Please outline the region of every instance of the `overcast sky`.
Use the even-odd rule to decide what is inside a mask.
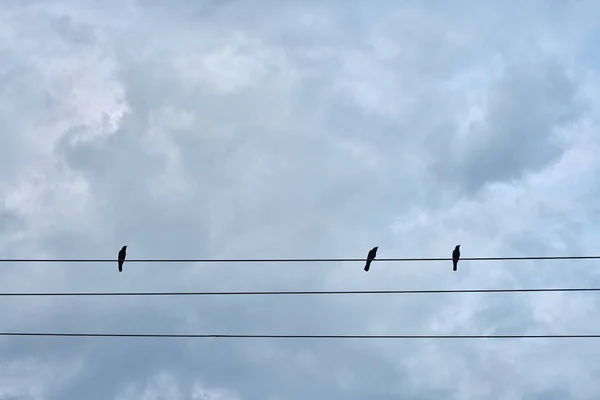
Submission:
[[[448,257],[458,243],[464,257],[591,255],[600,253],[600,83],[598,71],[600,5],[593,1],[316,1],[0,0],[0,258],[114,258],[125,243],[130,258],[174,258],[365,257],[370,247],[379,246],[378,257]],[[600,394],[600,340],[341,340],[55,338],[1,337],[0,342],[0,400],[129,400],[484,399],[597,399]],[[594,293],[483,294],[245,297],[127,297],[0,298],[0,331],[43,332],[292,334],[600,334],[600,298]],[[107,291],[448,289],[600,286],[600,264],[592,261],[462,262],[454,273],[451,262],[374,263],[366,274],[361,263],[253,264],[125,264],[122,274],[115,264],[1,264],[0,292]]]

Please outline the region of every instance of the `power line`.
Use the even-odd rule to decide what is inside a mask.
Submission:
[[[305,263],[314,262],[365,262],[367,258],[284,258],[280,259],[127,259],[125,263],[264,263],[275,262],[279,263],[290,262],[301,262]],[[571,260],[600,259],[600,255],[593,256],[537,256],[515,257],[466,257],[459,259],[462,261],[497,261],[501,260],[505,261],[516,260]],[[69,263],[116,263],[117,259],[0,259],[1,263],[18,262],[37,262],[56,263],[60,262]],[[373,262],[412,262],[451,261],[453,258],[377,258]]]
[[[0,297],[18,297],[67,296],[212,296],[235,295],[349,295],[372,294],[445,294],[468,293],[512,293],[535,292],[595,292],[600,291],[600,288],[526,288],[522,289],[463,289],[419,290],[357,290],[335,291],[235,291],[213,292],[53,292],[7,293],[0,293]]]
[[[282,334],[278,335],[274,334],[143,334],[121,333],[67,333],[29,332],[0,332],[0,336],[41,337],[68,337],[137,338],[193,338],[240,339],[372,339],[485,339],[567,339],[600,338],[600,334],[561,334],[521,335],[286,335]]]

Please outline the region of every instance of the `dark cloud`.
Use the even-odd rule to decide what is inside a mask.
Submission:
[[[578,120],[584,110],[577,96],[576,82],[566,76],[565,68],[552,61],[542,60],[532,64],[509,65],[502,78],[491,86],[487,95],[487,106],[483,111],[486,116],[484,122],[475,122],[470,126],[466,135],[443,142],[446,151],[438,154],[439,160],[435,162],[441,181],[458,183],[470,192],[478,190],[489,183],[500,182],[509,182],[520,178],[525,174],[539,170],[558,160],[564,150],[559,135],[561,129]]]

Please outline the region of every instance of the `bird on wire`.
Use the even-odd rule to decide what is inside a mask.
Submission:
[[[118,266],[119,272],[122,272],[123,263],[124,263],[126,256],[126,251],[127,245],[126,245],[122,247],[118,254]]]
[[[370,250],[367,256],[366,264],[365,265],[364,270],[368,272],[369,271],[371,262],[375,259],[378,247],[378,245]]]
[[[460,245],[456,245],[455,249],[454,249],[452,254],[453,264],[453,271],[457,271],[457,268],[458,262],[460,258]]]

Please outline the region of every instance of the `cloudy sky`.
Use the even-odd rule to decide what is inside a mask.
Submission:
[[[124,243],[130,258],[167,258],[364,257],[371,247],[379,245],[378,257],[447,257],[459,242],[464,257],[600,254],[600,156],[600,89],[598,52],[600,7],[592,1],[377,1],[268,1],[0,0],[0,258],[113,258]],[[600,340],[342,340],[56,338],[4,337],[0,339],[0,400],[126,400],[483,399],[598,399]],[[593,293],[537,293],[287,297],[121,297],[0,298],[0,331],[49,332],[313,334],[575,334],[600,332],[600,299]],[[367,275],[361,263],[257,264],[127,264],[119,275],[116,264],[4,263],[0,271],[0,292],[108,291],[436,289],[600,286],[598,262],[586,261],[462,262],[455,274],[450,263],[375,263]]]

